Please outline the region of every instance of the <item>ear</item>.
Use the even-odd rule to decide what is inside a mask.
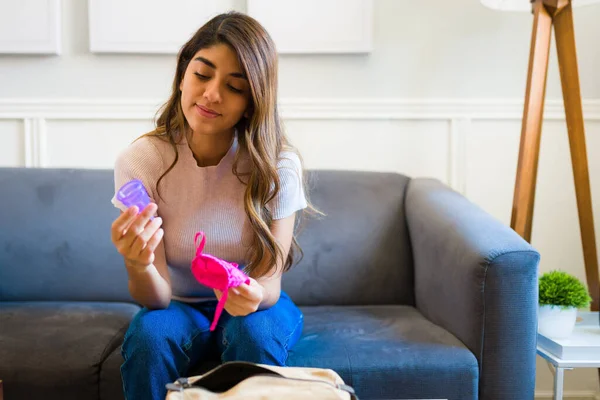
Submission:
[[[250,118],[253,112],[253,108],[252,107],[248,107],[244,113],[243,116],[248,119]]]

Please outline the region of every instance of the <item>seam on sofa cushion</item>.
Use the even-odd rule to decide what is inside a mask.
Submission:
[[[98,399],[101,399],[101,385],[102,367],[107,358],[119,347],[121,340],[116,339],[124,336],[129,326],[130,322],[127,322],[118,330],[108,342],[99,359],[97,363],[93,365],[97,367],[97,385]]]
[[[348,361],[349,373],[350,382],[346,382],[349,386],[353,386],[354,384],[353,374],[353,370],[351,361],[349,357],[349,351],[348,347],[344,344],[344,346],[346,357]]]
[[[402,204],[404,216],[404,225],[409,243],[408,249],[410,252],[410,260],[412,279],[412,302],[411,306],[416,307],[416,296],[417,296],[415,287],[416,285],[416,281],[415,260],[413,248],[413,240],[408,220],[407,199],[410,187],[412,187],[412,183],[414,178],[409,177],[404,189],[402,196]]]

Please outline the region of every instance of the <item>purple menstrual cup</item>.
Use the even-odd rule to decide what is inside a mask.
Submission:
[[[138,212],[140,212],[150,203],[150,199],[148,194],[142,182],[139,179],[135,179],[125,184],[118,190],[116,198],[124,205],[127,207],[136,206],[138,207]]]

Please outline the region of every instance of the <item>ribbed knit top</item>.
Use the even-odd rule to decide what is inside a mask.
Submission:
[[[175,153],[171,145],[157,137],[145,136],[132,143],[118,155],[114,168],[115,192],[111,202],[120,209],[125,209],[116,198],[116,191],[125,183],[136,178],[143,182],[152,200],[158,207],[157,213],[163,220],[165,254],[171,278],[173,300],[192,301],[214,299],[214,292],[196,281],[190,270],[191,262],[195,255],[194,234],[201,230],[207,235],[204,252],[241,265],[245,264],[252,236],[252,230],[244,209],[244,195],[246,187],[232,171],[234,159],[239,151],[238,170],[245,171],[249,163],[249,157],[239,146],[235,137],[230,149],[216,166],[199,167],[185,138],[177,145],[179,159],[171,171],[165,175],[160,184],[160,197],[156,190],[156,182],[172,163]],[[294,152],[282,152],[278,166],[281,185],[280,193],[267,205],[275,220],[284,218],[306,207],[307,203],[302,185],[302,172],[299,158]]]

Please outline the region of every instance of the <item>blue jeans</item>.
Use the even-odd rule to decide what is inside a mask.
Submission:
[[[121,367],[124,394],[127,400],[148,399],[164,400],[166,396],[165,385],[187,374],[191,367],[203,361],[246,361],[263,364],[285,366],[289,350],[299,339],[303,326],[303,314],[282,290],[279,301],[268,309],[255,312],[244,317],[232,317],[224,309],[214,332],[209,331],[217,301],[192,304],[172,300],[167,309],[161,310],[142,309],[133,319],[125,336],[121,351],[125,361]]]

